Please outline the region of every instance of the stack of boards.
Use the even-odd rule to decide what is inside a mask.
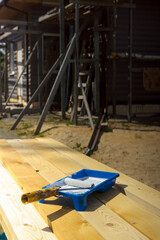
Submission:
[[[87,208],[85,212],[76,211],[71,198],[58,198],[54,197],[50,198],[43,204],[36,202],[33,204],[24,205],[21,201],[21,195],[24,193],[37,190],[49,184],[80,170],[85,168],[102,171],[114,172],[118,171],[107,166],[64,145],[52,139],[46,138],[37,138],[35,139],[28,139],[22,140],[18,139],[10,140],[0,140],[0,219],[8,239],[30,240],[35,239],[43,239],[50,240],[54,239],[63,240],[85,240],[94,239],[99,240],[103,239],[110,240],[120,240],[159,239],[160,233],[160,192],[157,191],[119,172],[120,176],[117,178],[115,187],[103,193],[93,193],[88,197]]]

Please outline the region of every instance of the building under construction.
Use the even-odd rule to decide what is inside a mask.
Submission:
[[[91,116],[110,116],[115,117],[122,116],[130,121],[136,116],[143,114],[156,114],[160,112],[160,14],[160,2],[157,0],[152,1],[122,0],[104,0],[98,1],[70,0],[2,0],[0,3],[0,49],[1,53],[0,76],[0,111],[2,115],[7,112],[20,114],[12,128],[13,130],[25,114],[29,114],[39,112],[41,116],[36,131],[39,132],[49,110],[54,111],[61,111],[62,118],[65,118],[66,112],[70,114],[71,119],[76,125],[78,122],[78,116],[88,116],[92,128],[94,128]]]

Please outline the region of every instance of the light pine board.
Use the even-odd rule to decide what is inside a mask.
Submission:
[[[84,240],[93,239],[100,240],[104,238],[85,220],[83,218],[80,214],[73,209],[73,205],[71,207],[65,199],[58,199],[55,197],[51,197],[49,204],[41,204],[37,202],[34,204],[43,218],[53,230],[56,236],[59,240],[84,239]],[[32,191],[36,189],[40,189],[41,187],[46,185],[49,183],[36,172],[28,163],[23,161],[23,159],[20,154],[17,153],[15,149],[14,149],[6,142],[0,142],[0,158],[3,162],[12,175],[16,180],[24,191],[25,192]]]
[[[132,178],[131,178],[120,172],[119,171],[120,176],[117,180],[117,184],[119,184],[123,192],[129,197],[136,201],[150,210],[155,213],[155,214],[160,216],[160,192],[159,192],[148,186]],[[114,172],[118,172],[118,171],[103,164],[70,148],[65,145],[50,138],[37,138],[37,140],[41,143],[46,144],[49,146],[58,153],[62,155],[64,158],[64,156],[72,161],[76,162],[82,168],[86,168],[98,170]]]
[[[22,205],[21,200],[22,191],[15,181],[10,175],[0,162],[0,209],[1,221],[6,234],[9,240],[23,240],[29,240],[27,239],[34,240],[38,240],[42,239],[51,240],[56,240],[56,238],[52,232],[32,204],[28,205]]]
[[[91,208],[89,211],[83,212],[78,213],[95,228],[104,238],[105,239],[117,239],[117,237],[120,239],[148,239],[133,228],[122,219],[119,217],[108,208],[100,202],[93,198],[89,201],[91,201]],[[10,140],[12,141],[8,141],[21,156],[23,156],[24,161],[31,162],[33,154],[34,158],[41,159],[45,165],[49,162],[44,158],[44,159],[40,158],[41,155],[36,153],[33,149],[35,149],[35,146],[31,140],[30,142],[30,146],[26,147],[28,146],[21,140]],[[33,166],[35,167],[35,169],[39,168],[39,174],[43,176],[47,181],[49,176],[52,174],[48,174],[49,170],[47,172],[41,171],[41,164],[39,165],[37,161],[37,166]],[[53,174],[52,181],[54,177],[54,175],[55,167],[53,167]],[[61,171],[61,176],[58,177],[64,177],[64,175]],[[66,165],[64,159],[63,163],[64,167]],[[50,172],[52,172],[52,168],[50,166]],[[97,208],[93,211],[93,206]],[[57,180],[55,175],[55,177],[54,181]],[[42,145],[40,149],[43,149]],[[26,153],[26,149],[30,149],[27,151]],[[71,170],[73,171],[73,165]],[[109,227],[111,223],[112,227]],[[70,169],[71,167],[71,166],[72,162],[70,165]],[[53,156],[54,158],[55,160],[55,156]],[[59,173],[60,175],[60,171],[58,171]],[[107,217],[107,221],[106,223],[106,219]],[[47,151],[48,153],[48,148]],[[108,223],[109,220],[109,225]]]
[[[102,204],[102,200],[98,201],[92,197],[89,202],[88,211],[79,213],[93,226],[99,231],[104,238],[116,239],[118,233],[119,239],[124,239],[124,234],[126,239],[134,238],[135,239],[139,239],[141,234],[137,232],[128,224],[121,218],[120,218],[112,211],[106,205],[106,207]],[[57,169],[60,169],[62,165],[61,160],[63,160],[63,170],[67,168],[68,164],[70,168],[69,171],[73,172],[77,166],[72,160],[69,165],[69,159],[61,158],[61,156],[50,148],[43,146],[39,143],[34,140],[14,140],[9,142],[16,150],[25,160],[25,161],[30,162],[32,158],[28,153],[26,157],[26,150],[29,149],[32,156],[33,154],[35,159],[43,156],[45,158],[40,160],[42,160],[44,164],[47,164],[46,159],[56,165]],[[41,172],[41,164],[34,167],[39,169],[39,173],[47,180],[51,174]],[[140,229],[138,220],[134,225],[135,228],[139,229],[146,234],[147,230],[145,225]],[[148,215],[144,214],[143,207],[141,215],[143,217],[148,217]],[[151,223],[150,227],[154,227],[153,232],[156,228]],[[134,206],[139,204],[136,203],[135,205],[130,204],[130,207]],[[53,180],[54,176],[53,176],[51,181],[56,181],[56,178]],[[155,220],[159,219],[155,215]],[[65,177],[63,173],[61,177]],[[140,237],[145,238],[144,235]],[[28,143],[28,148],[26,144],[26,143]],[[53,170],[55,167],[53,164]],[[134,215],[134,221],[136,218]],[[60,175],[60,171],[58,170],[58,171]],[[154,219],[154,213],[153,216]],[[51,173],[51,168],[50,171]],[[123,209],[123,204],[122,207]]]
[[[156,215],[139,204],[121,193],[117,190],[113,189],[110,190],[102,194],[96,194],[96,197],[107,206],[120,216],[126,221],[145,235],[151,239],[155,239],[159,238],[160,232],[159,228],[160,224],[160,217]],[[58,153],[54,151],[48,146],[45,147],[43,143],[43,147],[42,149],[42,144],[37,142],[36,140],[25,140],[25,141],[29,146],[46,159],[59,169],[61,169],[62,164],[61,161],[63,161],[63,165],[62,170],[66,175],[68,174],[66,165],[69,166],[69,173],[74,172],[75,168],[77,171],[77,163],[68,159],[66,159],[62,155],[62,160]],[[95,201],[92,197],[92,201],[90,200],[92,207],[94,201],[94,205],[98,205],[99,203]],[[47,174],[46,176],[43,175],[44,178],[47,178]],[[97,216],[94,220],[99,218]],[[14,147],[16,148],[16,146],[14,143]],[[87,214],[85,212],[83,216]],[[78,170],[82,169],[80,168],[80,166]],[[27,149],[27,145],[25,148]],[[91,224],[94,225],[94,223]]]

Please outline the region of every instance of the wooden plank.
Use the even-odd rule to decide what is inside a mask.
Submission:
[[[73,170],[71,161],[58,153],[52,150],[50,147],[46,148],[47,146],[38,145],[37,141],[33,139],[28,139],[22,140],[18,139],[14,139],[12,140],[7,140],[7,141],[21,156],[25,162],[30,164],[38,173],[42,175],[44,172],[44,177],[46,174],[47,178],[47,181],[52,182],[71,174],[76,171],[78,171],[82,169],[80,165],[76,164],[74,167],[74,170]],[[61,173],[63,172],[64,174]]]
[[[150,239],[156,239],[160,236],[160,231],[158,227],[160,224],[160,217],[154,214],[136,202],[135,202],[116,190],[117,189],[111,189],[111,190],[102,194],[96,194],[96,197],[108,207],[107,209],[98,202],[93,198],[90,198],[89,204],[87,209],[87,213],[85,212],[81,213],[82,216],[89,221],[93,220],[93,222],[90,222],[96,229],[97,225],[99,230],[100,228],[103,234],[107,234],[109,231],[106,227],[106,225],[104,230],[100,224],[103,216],[98,215],[97,212],[103,212],[104,216],[108,215],[116,219],[113,213],[109,212],[109,208],[110,209],[117,214],[126,221]],[[23,140],[28,143],[30,147],[31,147],[42,156],[52,163],[56,167],[61,170],[67,175],[74,171],[78,167],[77,163],[73,162],[72,160],[66,159],[62,155],[62,159],[56,157],[58,153],[54,151],[49,147],[45,146],[41,144],[38,144],[36,140]],[[89,212],[93,211],[93,205],[97,210],[92,214]],[[103,217],[103,226],[106,221]],[[64,166],[69,166],[68,171]],[[62,167],[61,161],[64,163]],[[114,236],[112,233],[112,240]],[[81,168],[79,165],[79,171]],[[124,240],[124,234],[122,238]],[[117,238],[120,239],[120,236]],[[121,222],[119,219],[119,223]]]
[[[112,211],[111,211],[110,207],[105,208],[105,206],[100,203],[104,201],[104,195],[99,194],[99,197],[100,202],[96,200],[94,197],[90,197],[89,200],[87,211],[83,212],[80,212],[81,216],[91,224],[98,232],[99,230],[101,234],[106,240],[105,236],[107,236],[107,239],[111,238],[112,239],[117,239],[117,232],[118,234],[118,239],[126,239],[124,238],[130,239],[130,228],[127,223],[126,227],[124,222],[122,220],[126,216],[122,214],[122,219],[117,217],[117,215]],[[9,141],[16,150],[24,157],[26,153],[21,150],[23,149],[27,149],[29,148],[32,152],[36,151],[39,155],[39,156],[44,157],[44,162],[47,158],[47,160],[53,164],[54,168],[57,167],[57,169],[62,170],[63,168],[63,172],[67,175],[72,173],[81,169],[81,167],[71,160],[67,159],[60,155],[49,147],[45,146],[42,144],[38,144],[36,140],[23,140],[20,148],[18,150],[18,144],[15,143],[15,141]],[[152,239],[152,232],[156,235],[160,234],[156,229],[158,224],[160,224],[160,218],[151,213],[138,204],[131,201],[134,203],[129,203],[130,209],[131,210],[130,215],[133,215],[132,222],[126,218],[127,222],[131,225],[134,220],[134,227],[148,237]],[[140,216],[142,217],[137,219],[137,215],[132,214],[133,210],[136,206],[138,210],[141,209]],[[123,203],[124,199],[127,203],[128,199],[125,195],[123,201],[120,201],[121,207],[124,211],[125,207]],[[140,220],[144,219],[148,219],[148,216],[151,221],[151,223],[147,221],[145,224],[141,224]],[[46,173],[40,171],[40,173],[47,181],[48,175],[47,171]],[[136,238],[137,234],[133,230],[132,237]],[[110,193],[105,192],[106,196],[111,196]],[[27,145],[23,142],[28,143],[29,147],[27,148]],[[149,227],[153,230],[148,232]],[[112,227],[112,231],[110,228],[111,223]],[[126,229],[124,231],[124,225]],[[26,161],[29,158],[27,157]],[[118,196],[119,192],[117,191]],[[34,155],[36,156],[36,152]],[[109,224],[107,225],[109,220]],[[37,157],[38,159],[38,154]],[[62,164],[63,161],[63,166]],[[51,166],[50,169],[51,171]]]
[[[1,162],[0,163],[0,200],[0,220],[2,224],[8,239],[21,240],[23,235],[23,240],[33,239],[35,240],[37,239],[56,240],[56,238],[52,232],[32,204],[28,205],[22,205],[20,198],[23,192],[3,166]]]
[[[100,194],[96,194],[96,197],[105,204],[113,211],[120,216],[126,221],[141,232],[150,239],[158,239],[160,235],[160,228],[159,230],[160,222],[160,217],[156,215],[136,202],[129,198],[124,195],[124,194],[120,193],[115,189],[110,189],[108,193],[109,194],[104,193]]]
[[[7,141],[16,151],[18,153],[23,157],[24,162],[29,163],[32,168],[42,176],[47,176],[47,179],[44,177],[47,181],[52,182],[57,180],[63,177],[65,177],[65,174],[62,175],[62,172],[57,168],[53,166],[54,165],[47,161],[46,162],[42,155],[38,154],[30,147],[28,151],[28,147],[24,141],[19,139],[13,139],[11,140],[7,140]],[[31,144],[32,142],[34,147],[34,141],[33,143],[31,139]]]
[[[112,168],[97,161],[66,146],[65,145],[50,138],[37,138],[38,141],[49,146],[53,149],[67,158],[72,160],[79,164],[82,168],[86,168],[105,171],[114,172],[119,172],[120,176],[117,180],[117,184],[122,191],[129,197],[141,204],[150,210],[157,215],[160,216],[160,192],[159,192],[140,182]]]
[[[77,239],[77,240],[82,239],[86,240],[91,239],[95,239],[100,240],[104,238],[86,221],[73,209],[73,205],[68,204],[66,200],[61,198],[57,200],[57,198],[53,197],[45,204],[41,204],[37,201],[34,205],[38,210],[41,215],[48,224],[55,234],[58,239],[62,239],[66,240]],[[0,158],[11,173],[15,180],[19,183],[21,187],[23,187],[24,192],[33,191],[36,189],[40,189],[43,185],[44,186],[50,183],[40,176],[28,163],[24,162],[23,158],[6,142],[0,140]]]

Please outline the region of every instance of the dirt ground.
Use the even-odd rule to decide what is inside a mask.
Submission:
[[[116,120],[109,120],[108,126],[103,127],[103,131],[99,140],[98,147],[91,157],[136,179],[160,191],[160,122],[149,123],[147,124],[135,122],[131,123],[128,123],[124,121]],[[86,150],[92,134],[92,131],[86,119],[81,119],[79,126],[75,126],[68,120],[62,121],[59,116],[59,114],[49,114],[42,128],[41,133],[37,136],[42,137],[50,137],[63,143],[70,147],[75,149],[84,153]],[[12,137],[23,138],[31,138],[35,137],[34,134],[38,121],[39,116],[28,116],[22,120],[15,131],[10,132],[10,128],[15,121],[15,118],[5,118],[0,121],[0,138],[4,138],[6,133],[6,138]]]

